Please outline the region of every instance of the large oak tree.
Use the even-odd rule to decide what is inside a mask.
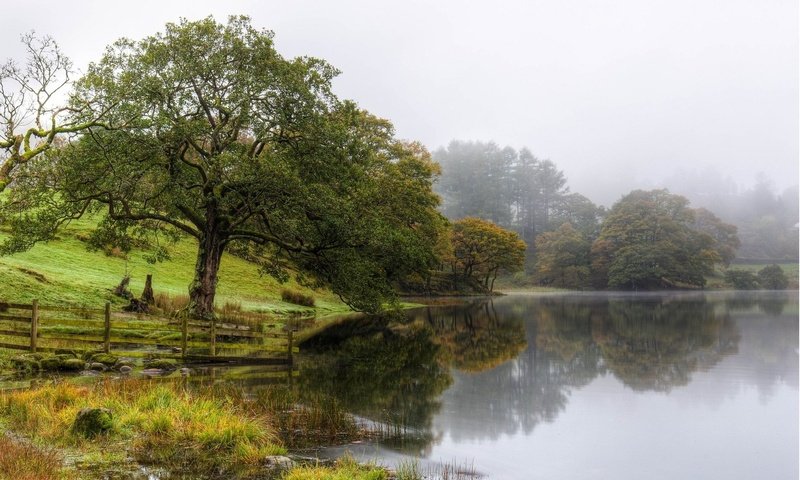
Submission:
[[[430,189],[437,168],[422,146],[395,141],[391,124],[337,98],[331,91],[331,81],[338,72],[323,60],[308,58],[285,59],[274,50],[272,33],[254,28],[246,17],[231,17],[226,25],[209,19],[167,25],[165,31],[139,41],[123,39],[112,45],[78,82],[71,97],[72,124],[86,126],[70,144],[24,163],[14,178],[15,186],[1,213],[13,224],[14,236],[5,246],[6,251],[20,250],[52,237],[57,226],[87,213],[103,214],[99,236],[121,239],[132,235],[181,234],[195,238],[198,245],[195,275],[189,288],[191,313],[199,317],[211,317],[222,253],[234,246],[255,249],[266,270],[284,279],[290,269],[301,273],[306,281],[325,281],[350,305],[362,310],[377,310],[391,294],[390,281],[398,276],[434,265],[432,246],[439,231],[438,197]]]

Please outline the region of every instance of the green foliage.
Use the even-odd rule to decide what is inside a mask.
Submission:
[[[589,278],[589,260],[590,242],[582,233],[572,227],[570,223],[565,223],[555,231],[539,235],[536,240],[537,253],[536,262],[536,274],[541,284],[564,288],[579,289],[587,286]]]
[[[612,207],[604,222],[599,236],[592,246],[592,274],[596,286],[623,289],[650,289],[684,287],[688,286],[699,287],[705,285],[705,277],[713,272],[713,265],[722,261],[719,251],[719,243],[710,235],[693,229],[695,214],[688,206],[688,200],[665,190],[642,191],[638,189],[624,197]]]
[[[759,284],[762,289],[771,290],[785,290],[788,286],[788,279],[783,270],[778,264],[771,264],[758,271],[758,278]]]
[[[433,249],[441,222],[431,184],[438,169],[422,146],[394,140],[391,124],[333,96],[330,84],[337,71],[322,60],[310,58],[285,59],[275,51],[271,33],[255,29],[246,17],[233,17],[224,25],[208,19],[167,25],[165,31],[138,42],[122,38],[79,80],[71,98],[77,122],[102,115],[106,129],[86,129],[77,141],[27,162],[15,172],[15,187],[0,212],[12,226],[4,251],[23,251],[38,241],[53,239],[58,227],[87,213],[105,215],[99,225],[101,232],[91,235],[92,244],[116,245],[123,250],[143,240],[153,247],[147,260],[168,259],[167,248],[179,233],[197,240],[196,267],[189,291],[194,315],[211,317],[222,256],[230,242],[258,244],[268,272],[285,280],[280,268],[290,266],[330,286],[346,303],[360,310],[376,311],[392,297],[391,280],[405,274],[429,268],[436,260]]]
[[[716,250],[720,258],[720,263],[726,267],[730,265],[730,263],[736,256],[736,252],[741,243],[737,235],[738,227],[723,222],[712,212],[704,208],[699,208],[694,210],[694,220],[693,229],[699,232],[705,233],[711,236],[716,242]]]
[[[454,273],[464,280],[473,279],[481,283],[486,290],[491,291],[495,280],[499,272],[513,273],[521,268],[524,263],[526,246],[516,233],[502,228],[488,221],[477,218],[469,217],[453,223],[451,236],[452,252],[451,264]]]
[[[730,269],[725,271],[724,278],[726,283],[738,290],[755,290],[759,288],[759,278],[753,273],[745,270],[735,269]]]

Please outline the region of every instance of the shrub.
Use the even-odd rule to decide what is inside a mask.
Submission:
[[[787,288],[788,284],[788,279],[780,266],[776,264],[771,264],[761,269],[758,273],[758,280],[762,289],[773,290],[783,290]]]
[[[744,270],[732,269],[726,271],[724,277],[726,282],[734,288],[738,290],[754,290],[759,288],[759,280],[757,276],[751,272]]]
[[[315,307],[315,302],[314,298],[308,295],[303,294],[294,290],[284,289],[281,293],[281,299],[285,302],[308,307]]]

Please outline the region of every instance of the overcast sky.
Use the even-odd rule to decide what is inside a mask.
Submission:
[[[230,14],[250,14],[255,25],[275,31],[277,49],[285,56],[309,55],[324,58],[343,72],[334,85],[339,97],[355,99],[362,107],[394,122],[398,137],[420,141],[433,150],[455,139],[493,140],[499,144],[530,148],[538,157],[551,159],[566,172],[571,189],[607,205],[634,187],[657,187],[663,178],[718,172],[745,186],[762,171],[781,189],[797,183],[799,148],[798,0],[658,0],[380,1],[208,1],[140,0],[133,2],[88,1],[50,2],[35,1],[3,3],[4,28],[0,30],[0,58],[20,55],[19,35],[32,29],[54,37],[79,68],[98,58],[105,46],[121,36],[138,39],[163,29],[165,22],[214,16],[222,21]]]

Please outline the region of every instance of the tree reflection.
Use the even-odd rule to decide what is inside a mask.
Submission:
[[[431,341],[431,330],[417,325],[392,325],[385,323],[368,335],[347,338],[336,345],[329,344],[327,349],[318,344],[316,348],[327,351],[309,356],[302,364],[299,380],[301,395],[332,395],[350,412],[379,423],[398,448],[415,453],[429,445],[433,439],[430,426],[432,417],[440,409],[440,396],[452,381],[448,368],[441,360],[441,348]],[[340,336],[337,328],[327,335]]]
[[[531,432],[539,423],[553,421],[567,406],[571,393],[602,377],[612,376],[635,391],[667,392],[689,384],[697,372],[707,371],[727,357],[732,370],[717,375],[737,375],[737,383],[744,376],[764,394],[778,381],[797,385],[797,345],[798,325],[796,313],[780,313],[792,303],[784,298],[736,298],[693,296],[561,296],[507,298],[492,302],[479,301],[457,306],[421,309],[411,312],[403,323],[365,319],[326,334],[330,344],[317,343],[318,352],[304,367],[300,379],[305,390],[334,394],[347,409],[359,415],[411,429],[414,435],[395,437],[389,446],[422,455],[444,433],[455,441],[489,438]]]
[[[491,300],[484,300],[463,305],[440,308],[427,308],[416,316],[432,329],[434,333],[433,338],[436,343],[442,346],[447,355],[448,362],[458,370],[475,373],[492,369],[518,356],[527,346],[524,327],[520,317],[505,311],[501,320]]]
[[[673,387],[688,385],[692,373],[700,367],[709,368],[715,364],[727,353],[734,353],[739,339],[735,326],[728,316],[715,314],[714,305],[701,298],[675,300],[656,298],[649,301],[626,299],[610,301],[606,312],[601,313],[602,321],[597,322],[594,336],[609,370],[626,385],[636,390],[670,391]]]

